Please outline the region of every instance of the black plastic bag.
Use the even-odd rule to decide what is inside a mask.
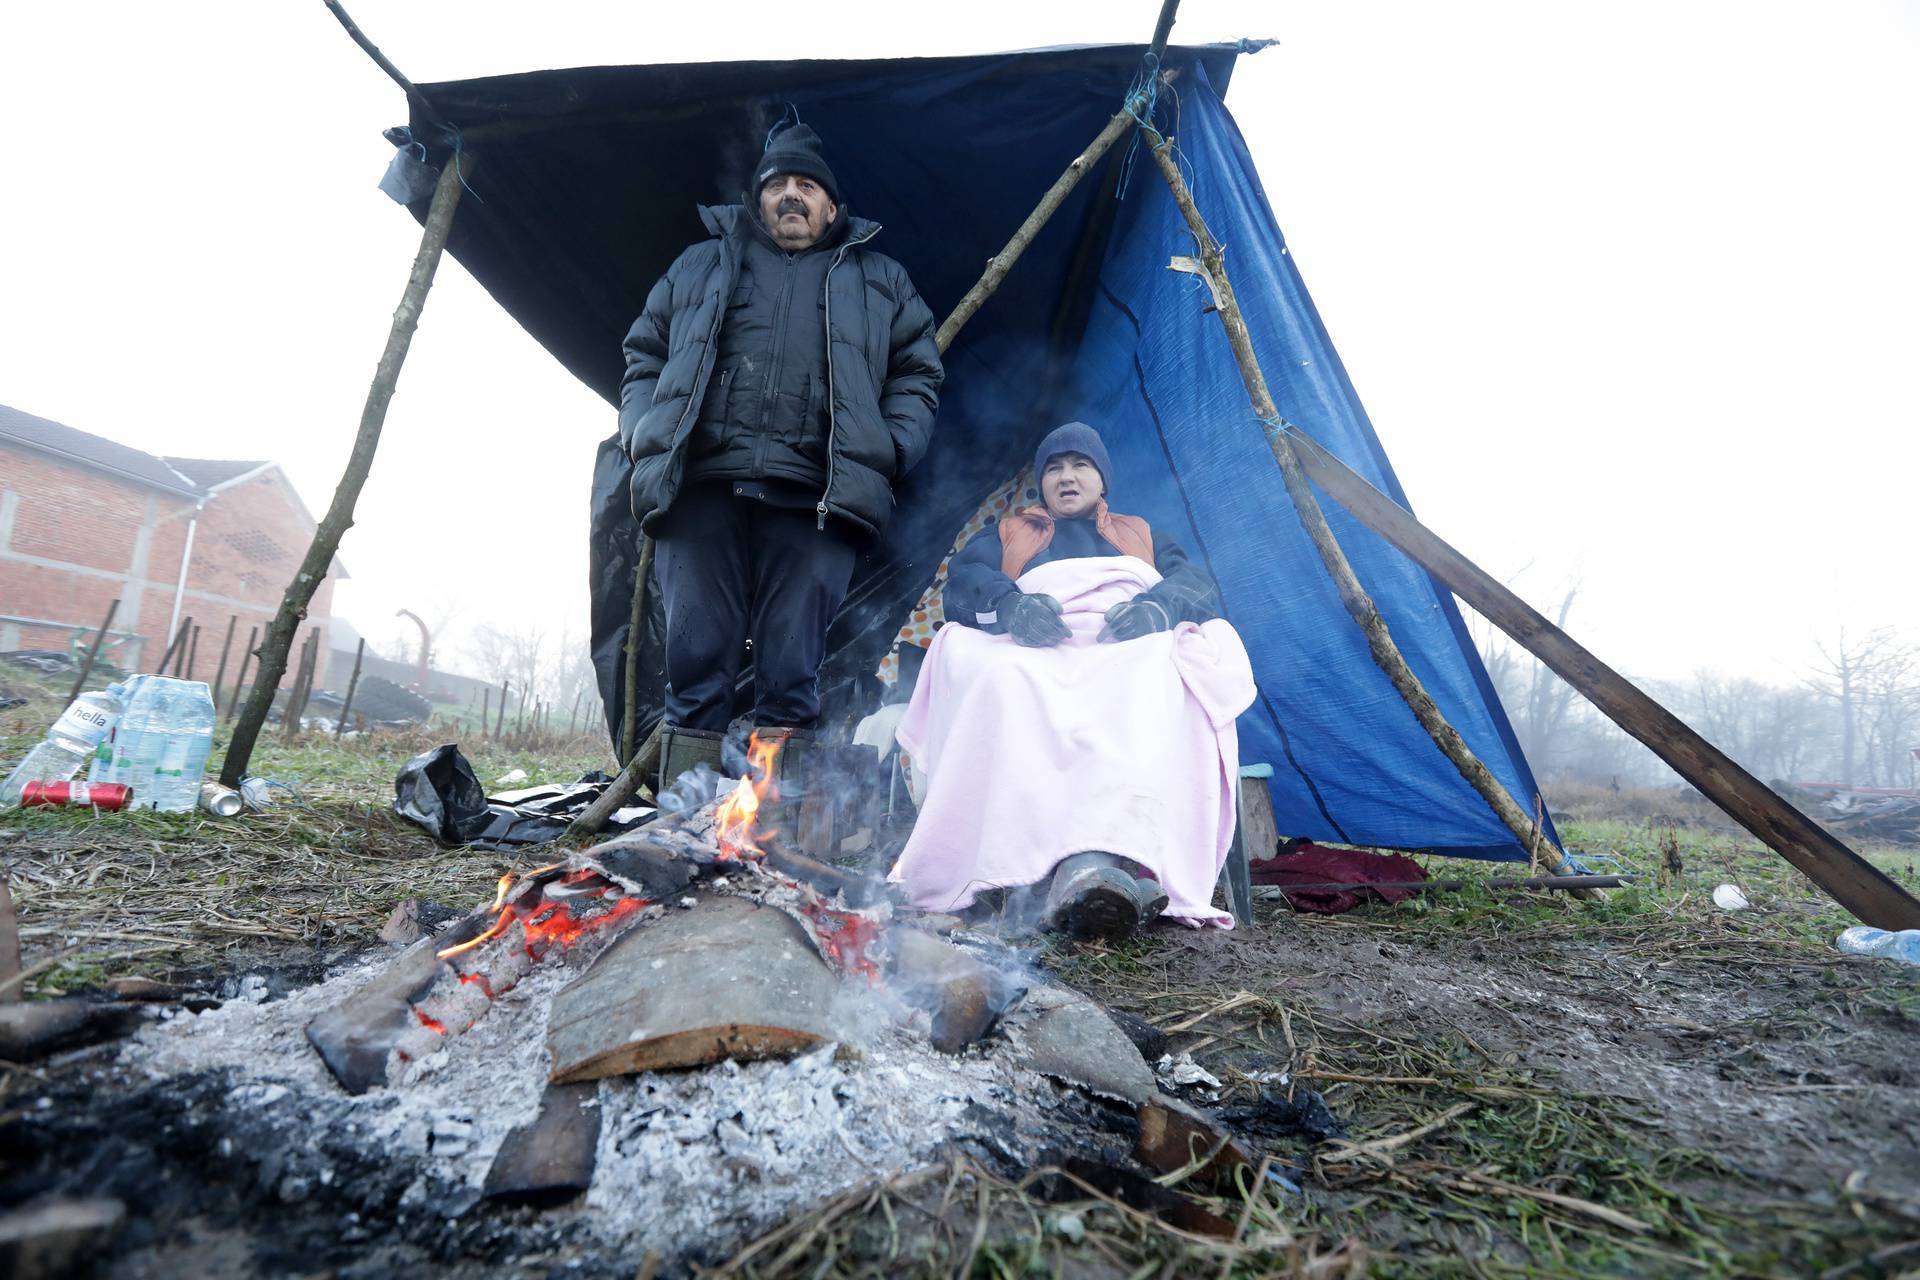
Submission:
[[[472,768],[456,744],[444,744],[406,761],[396,778],[395,812],[425,829],[438,840],[447,844],[465,844],[485,832],[493,820],[486,796]]]

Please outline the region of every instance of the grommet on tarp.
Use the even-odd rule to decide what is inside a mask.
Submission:
[[[431,197],[438,178],[438,171],[428,164],[426,146],[414,138],[409,128],[398,126],[384,130],[383,136],[396,145],[396,150],[377,188],[401,205],[409,205]]]

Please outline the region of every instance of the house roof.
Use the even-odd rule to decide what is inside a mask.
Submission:
[[[159,456],[0,404],[0,439],[100,470],[160,490],[194,498],[204,497],[204,487]]]
[[[204,503],[232,484],[278,465],[270,461],[162,457],[7,406],[0,404],[0,444],[14,444],[149,487]],[[313,517],[290,484],[286,490],[308,526],[316,525]],[[350,576],[337,555],[328,572],[339,580]]]
[[[204,491],[214,490],[274,464],[268,461],[246,461],[211,459],[196,459],[167,456],[161,459],[170,468],[182,474]]]

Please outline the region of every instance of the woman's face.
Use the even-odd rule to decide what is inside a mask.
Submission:
[[[1048,460],[1041,478],[1041,493],[1046,509],[1057,518],[1075,518],[1087,514],[1104,495],[1105,485],[1098,468],[1088,456],[1078,453],[1056,454]]]

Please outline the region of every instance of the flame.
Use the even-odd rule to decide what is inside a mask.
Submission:
[[[420,1024],[440,1035],[446,1035],[446,1026],[440,1021],[429,1015],[416,1006],[413,1011]]]
[[[749,739],[747,773],[715,811],[715,839],[724,857],[760,856],[763,852],[760,842],[775,835],[774,831],[760,829],[756,820],[764,800],[780,798],[772,769],[780,750],[782,738],[776,737],[763,738],[756,731]]]
[[[543,904],[521,921],[528,955],[538,961],[555,942],[564,947],[589,932],[628,916],[650,904],[647,899],[620,896],[605,913],[583,919],[575,918],[564,901]],[[487,909],[497,916],[487,929],[470,940],[436,951],[437,958],[447,959],[475,949],[502,936],[517,918],[516,906],[507,902],[508,892],[515,878],[511,871],[500,878],[493,903]],[[582,868],[562,876],[561,883],[576,884],[599,876],[592,868]],[[489,1000],[495,997],[484,975],[468,974],[460,977],[461,982],[478,982]],[[618,888],[610,884],[598,894],[582,894],[582,902],[620,894]],[[529,872],[529,877],[553,871],[562,863]]]
[[[498,917],[487,930],[468,941],[439,950],[436,954],[439,959],[446,959],[478,947],[500,936],[512,922],[513,914],[500,900],[493,909],[498,911]],[[500,898],[504,899],[505,890],[504,886],[509,877],[504,877]]]

